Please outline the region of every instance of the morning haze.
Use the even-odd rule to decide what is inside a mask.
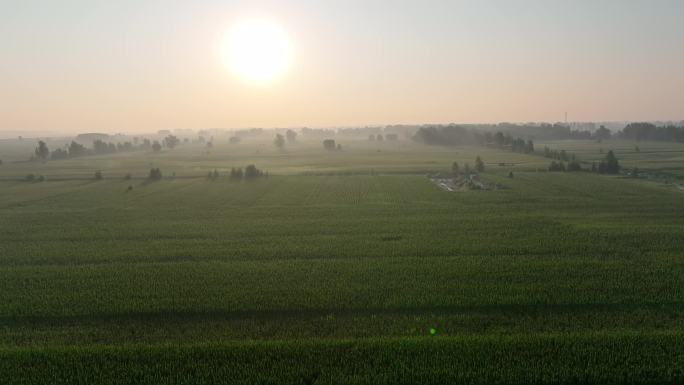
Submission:
[[[683,1],[493,1],[186,1],[0,0],[0,384],[281,385],[490,385],[639,385],[684,383],[684,150]]]
[[[684,4],[679,1],[462,1],[390,2],[340,1],[331,2],[305,1],[272,2],[206,1],[196,5],[183,1],[55,1],[5,1],[0,19],[0,40],[3,50],[0,66],[0,130],[80,131],[84,130],[142,132],[171,127],[262,127],[363,125],[368,124],[527,121],[562,121],[566,110],[575,121],[682,120],[684,78],[680,69],[684,54],[684,30],[679,26]],[[254,87],[233,75],[223,59],[225,33],[238,19],[267,18],[282,27],[292,45],[292,61],[285,72],[266,86]]]

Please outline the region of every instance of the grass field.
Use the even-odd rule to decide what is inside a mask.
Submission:
[[[158,154],[134,153],[38,163],[13,155],[0,166],[0,375],[0,384],[64,383],[105,384],[293,383],[422,384],[457,383],[506,384],[683,383],[684,375],[684,192],[669,184],[588,173],[543,173],[549,159],[480,148],[441,148],[399,143],[374,144],[359,142],[344,143],[345,151],[329,153],[305,142],[280,153],[268,142],[218,146],[209,153],[191,145]],[[547,145],[577,153],[581,160],[598,159],[601,149],[615,148],[620,160],[646,170],[663,171],[676,180],[683,146],[640,143],[640,153],[626,153],[635,143],[566,141]],[[477,154],[488,164],[484,177],[505,187],[495,191],[444,192],[424,175],[449,170],[452,161],[473,163]],[[203,176],[215,168],[222,172],[251,163],[269,171],[270,177],[250,182],[210,181]],[[161,168],[166,178],[156,183],[144,179],[152,166]],[[27,173],[47,176],[45,182],[24,182]],[[95,170],[103,170],[104,180],[93,180]]]

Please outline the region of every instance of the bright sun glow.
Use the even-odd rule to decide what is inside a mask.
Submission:
[[[291,59],[291,47],[287,35],[276,24],[262,20],[251,20],[237,24],[229,33],[225,48],[225,54],[227,62],[235,73],[242,79],[252,83],[260,84],[269,83],[280,77],[289,67]]]

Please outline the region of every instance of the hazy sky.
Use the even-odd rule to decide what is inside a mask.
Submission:
[[[396,123],[534,121],[560,121],[567,110],[571,120],[684,120],[684,0],[638,0],[360,1],[289,1],[55,0],[0,0],[0,130],[146,131],[164,128],[323,126]],[[267,86],[252,86],[235,77],[221,58],[225,32],[238,21],[252,18],[265,18],[277,23],[289,36],[294,50],[292,66],[282,78]]]

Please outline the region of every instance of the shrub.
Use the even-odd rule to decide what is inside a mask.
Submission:
[[[263,172],[257,168],[256,169],[255,165],[252,164],[245,167],[244,178],[247,179],[252,179],[257,178],[263,176]]]
[[[331,151],[336,149],[335,139],[327,139],[322,142],[323,143],[323,147],[327,150],[329,150]]]
[[[159,180],[162,178],[162,174],[159,168],[152,168],[150,171],[148,178],[150,180],[154,181]]]
[[[239,181],[243,179],[243,170],[240,168],[232,168],[230,174],[230,180],[233,181]]]

